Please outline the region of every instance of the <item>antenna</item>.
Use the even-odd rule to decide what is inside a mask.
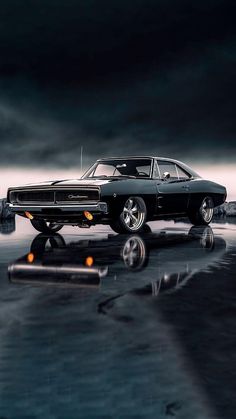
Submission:
[[[81,175],[82,177],[83,165],[83,146],[81,146],[81,154],[80,152],[81,156],[80,155],[81,158]]]

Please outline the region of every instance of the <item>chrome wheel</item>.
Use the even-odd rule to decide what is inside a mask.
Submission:
[[[213,213],[213,203],[211,198],[205,197],[200,208],[200,213],[205,223],[210,223],[211,219],[212,221]]]
[[[127,268],[132,269],[139,269],[143,266],[146,259],[146,249],[144,241],[139,237],[137,236],[133,236],[126,241],[122,250],[122,257]]]
[[[138,230],[141,227],[145,220],[145,212],[141,206],[139,200],[134,197],[134,198],[131,197],[126,201],[122,214],[123,221],[125,225],[129,230],[134,231]]]

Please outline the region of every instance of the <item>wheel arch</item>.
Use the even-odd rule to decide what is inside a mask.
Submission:
[[[210,197],[212,200],[215,208],[223,203],[224,203],[225,199],[223,195],[218,193],[213,192],[202,192],[200,193],[191,193],[189,199],[188,210],[194,210],[198,209],[201,204],[201,203],[205,197]]]
[[[156,207],[157,197],[157,193],[156,182],[151,179],[147,179],[143,180],[139,179],[125,179],[121,180],[118,180],[114,182],[107,183],[101,186],[101,195],[100,199],[108,204],[108,212],[112,217],[116,215],[121,212],[126,201],[130,197],[139,197],[143,199],[145,203],[147,211],[148,218],[155,213]]]
[[[107,203],[108,207],[109,214],[111,217],[115,217],[119,215],[123,209],[124,206],[126,201],[131,197],[137,197],[142,198],[146,206],[147,214],[147,220],[152,218],[153,212],[154,214],[154,209],[155,203],[153,202],[155,198],[152,196],[140,193],[131,193],[129,194],[123,194],[121,195],[115,194],[115,196],[104,197],[103,200]]]

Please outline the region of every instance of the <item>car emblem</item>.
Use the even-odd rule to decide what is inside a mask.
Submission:
[[[71,199],[75,199],[88,198],[88,196],[76,195],[71,194],[67,196],[69,197],[67,198]]]

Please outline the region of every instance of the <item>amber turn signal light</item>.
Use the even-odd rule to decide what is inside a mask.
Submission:
[[[85,265],[88,267],[91,267],[93,265],[94,261],[93,257],[91,256],[87,256],[89,257],[86,257],[85,261]]]
[[[25,214],[26,217],[31,220],[34,218],[33,216],[30,212],[26,211]]]
[[[89,221],[93,220],[93,215],[88,211],[84,211],[84,215]]]
[[[32,263],[33,262],[35,257],[33,253],[29,253],[27,256],[27,259],[28,263]]]

